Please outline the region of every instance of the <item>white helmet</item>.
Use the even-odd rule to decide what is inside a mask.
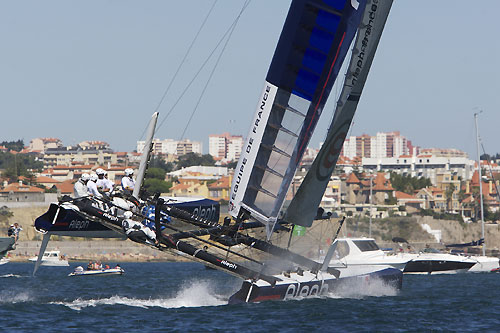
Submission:
[[[104,175],[105,173],[105,172],[102,168],[98,168],[96,171],[96,174],[99,175]]]
[[[82,181],[86,181],[90,180],[90,175],[87,173],[83,173],[80,178]]]
[[[126,176],[134,175],[133,174],[133,170],[130,168],[128,168],[124,170]]]
[[[97,174],[93,173],[95,174],[91,174],[90,176],[90,180],[94,181],[94,182],[98,180],[98,178]]]
[[[124,216],[126,219],[130,219],[133,215],[133,213],[129,211],[125,211],[127,212],[124,212]]]

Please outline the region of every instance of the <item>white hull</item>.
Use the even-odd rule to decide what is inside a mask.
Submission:
[[[477,261],[477,262],[474,266],[469,269],[469,272],[490,272],[494,269],[498,268],[499,266],[499,258],[483,256],[471,256],[470,258]]]
[[[69,274],[68,276],[83,276],[112,275],[120,275],[124,274],[124,270],[120,268],[115,268],[111,269],[94,270],[80,271],[75,271]]]
[[[6,258],[2,258],[1,260],[0,258],[0,265],[3,265],[8,263],[9,261],[10,260]]]
[[[65,267],[69,266],[69,264],[67,260],[61,258],[60,253],[60,251],[46,251],[42,257],[41,266],[50,266],[61,267]],[[38,259],[38,257],[33,257],[28,260],[36,263]]]
[[[69,262],[66,260],[60,260],[56,261],[50,260],[42,260],[41,265],[42,266],[48,266],[63,267],[67,267],[69,266]],[[33,262],[35,262],[38,260],[35,258],[30,258],[29,260]]]

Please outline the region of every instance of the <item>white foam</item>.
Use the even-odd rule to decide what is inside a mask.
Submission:
[[[371,279],[362,281],[358,280],[354,280],[347,282],[345,281],[338,286],[334,291],[328,293],[326,296],[330,298],[351,298],[360,299],[366,297],[377,297],[396,296],[398,293],[398,289],[394,286],[390,285],[386,283],[381,279],[371,278]]]
[[[0,304],[6,304],[10,303],[12,304],[17,303],[28,302],[32,300],[33,300],[33,298],[28,291],[24,291],[20,292],[16,291],[10,291],[4,290],[0,292]]]
[[[51,304],[63,305],[75,310],[79,311],[87,307],[94,307],[104,305],[122,305],[134,307],[145,308],[155,307],[168,308],[193,307],[210,306],[217,306],[227,304],[227,300],[220,296],[213,294],[209,283],[205,281],[197,281],[184,286],[178,291],[175,297],[171,298],[159,298],[155,299],[151,298],[146,299],[132,298],[124,296],[114,296],[107,298],[85,300],[79,298],[71,302],[52,302]]]
[[[0,275],[0,278],[10,278],[14,277],[15,278],[20,278],[24,276],[13,274],[6,274],[4,275]]]

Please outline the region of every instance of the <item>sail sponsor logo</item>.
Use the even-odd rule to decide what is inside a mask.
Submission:
[[[85,220],[72,220],[69,225],[68,228],[71,229],[76,229],[80,230],[83,229],[87,229],[89,225],[89,221]]]
[[[111,221],[115,221],[118,222],[119,220],[120,219],[110,214],[105,212],[104,214],[103,212],[103,217],[104,217]]]
[[[209,207],[203,207],[201,206],[197,207],[194,209],[192,214],[199,217],[209,220],[211,220],[216,216],[217,212],[216,207],[212,205]]]
[[[306,297],[326,294],[328,291],[328,284],[323,283],[319,282],[314,283],[302,284],[298,283],[289,285],[285,294],[284,299],[287,299],[301,297],[301,298]]]
[[[328,136],[329,139],[324,143],[326,149],[322,149],[318,158],[319,162],[317,165],[316,172],[317,179],[320,181],[324,181],[328,179],[331,175],[335,166],[339,156],[346,136],[348,131],[351,120],[350,119],[339,125],[339,128],[333,128],[332,131],[333,134]]]
[[[363,27],[364,31],[364,37],[361,41],[361,45],[357,57],[356,67],[353,70],[351,84],[354,85],[357,81],[363,67],[366,53],[369,45],[370,45],[370,37],[372,33],[373,23],[376,17],[376,12],[377,14],[379,0],[372,0],[370,7],[366,9],[368,12],[368,22],[362,22],[366,25]]]
[[[221,264],[231,269],[236,270],[238,266],[236,264],[229,262],[225,260],[221,260],[223,261],[220,261],[220,265]]]
[[[253,164],[249,162],[254,160],[260,143],[261,137],[265,127],[268,117],[271,108],[269,104],[272,100],[275,93],[272,85],[266,82],[265,87],[258,105],[246,144],[243,148],[242,154],[238,163],[233,182],[230,198],[229,207],[229,211],[232,212],[237,208],[238,202],[243,199],[238,197],[238,193],[243,186],[243,192],[246,184],[250,176],[251,169]]]
[[[351,0],[351,6],[356,10],[357,10],[359,6],[359,2],[356,0]]]

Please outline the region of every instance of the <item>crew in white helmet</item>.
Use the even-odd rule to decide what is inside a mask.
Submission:
[[[90,179],[87,183],[87,187],[88,189],[89,195],[99,198],[102,198],[102,194],[98,192],[96,181],[97,183],[98,177],[96,174],[92,174],[91,176],[90,174]]]
[[[133,213],[127,210],[124,214],[124,219],[122,223],[122,227],[126,234],[129,239],[135,242],[144,243],[148,241],[153,244],[158,245],[155,232],[140,222],[136,221],[132,219]]]
[[[83,173],[78,181],[75,183],[74,188],[74,195],[73,193],[74,198],[76,198],[85,197],[89,195],[88,191],[87,184],[90,179],[90,175],[86,173]]]
[[[131,194],[132,194],[133,191],[135,186],[135,181],[133,178],[133,170],[129,168],[128,168],[123,172],[125,172],[125,176],[122,178],[121,183],[122,188],[124,192],[124,193]]]
[[[107,179],[106,176],[106,171],[101,168],[96,169],[96,173],[98,177],[96,184],[99,191],[101,193],[108,195],[111,193],[113,186],[112,187],[112,182]]]

